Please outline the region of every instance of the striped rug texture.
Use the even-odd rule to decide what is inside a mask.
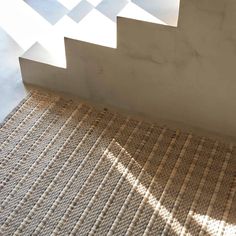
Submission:
[[[0,128],[0,235],[99,235],[120,235],[236,235],[236,147],[203,137],[196,136],[176,130],[172,130],[115,113],[108,110],[96,109],[84,103],[80,103],[45,92],[33,91],[5,121]]]

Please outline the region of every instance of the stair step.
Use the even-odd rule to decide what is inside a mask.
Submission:
[[[50,65],[59,67],[66,68],[66,63],[64,59],[65,59],[65,56],[61,55],[62,54],[58,55],[57,56],[55,52],[51,52],[43,47],[40,43],[37,42],[29,48],[21,57],[23,58],[37,62],[44,63]]]
[[[62,47],[66,53],[66,68],[60,68],[24,58],[20,58],[21,71],[24,82],[75,95],[94,102],[124,110],[137,115],[159,121],[167,121],[208,130],[214,132],[236,137],[236,125],[235,121],[236,111],[232,102],[236,100],[235,92],[236,88],[235,78],[236,70],[235,38],[236,32],[235,24],[236,20],[236,14],[232,14],[236,9],[236,2],[226,0],[210,0],[206,2],[194,0],[182,0],[177,28],[164,25],[162,23],[168,23],[171,17],[160,17],[156,24],[148,23],[154,19],[149,15],[155,16],[155,12],[150,10],[141,21],[129,12],[143,12],[140,7],[144,9],[137,0],[131,0],[117,19],[117,46],[106,47],[109,43],[108,31],[116,29],[114,21],[97,9],[90,11],[77,25],[68,15],[58,25],[58,31],[66,28],[69,38],[65,38],[65,47]],[[40,44],[48,51],[48,46],[41,40]],[[91,43],[95,39],[102,39],[97,44]],[[39,50],[39,45],[34,45],[34,50]],[[52,42],[56,43],[57,39],[53,38]],[[53,32],[53,37],[58,33]],[[168,4],[173,0],[167,0]],[[222,15],[226,16],[222,21]],[[123,17],[128,14],[129,18]]]

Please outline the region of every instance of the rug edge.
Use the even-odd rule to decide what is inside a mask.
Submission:
[[[0,131],[1,129],[9,120],[20,108],[29,98],[31,96],[31,92],[29,92],[31,91],[27,92],[25,97],[9,112],[11,113],[8,113],[5,117],[1,123],[0,121]]]

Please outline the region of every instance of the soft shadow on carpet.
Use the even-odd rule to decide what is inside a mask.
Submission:
[[[120,115],[105,109],[101,110],[45,92],[33,91],[11,115],[5,121],[0,128],[0,219],[1,235],[122,235],[236,235],[236,182],[235,178],[236,164],[235,147],[203,137],[196,136],[176,130],[172,130],[128,117]]]

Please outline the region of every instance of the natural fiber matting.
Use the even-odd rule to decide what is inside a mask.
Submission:
[[[176,130],[171,130],[114,113],[108,110],[99,110],[82,103],[77,102],[44,92],[33,91],[6,120],[0,128],[0,206],[0,235],[100,235],[220,235],[236,235],[236,185],[235,178],[236,164],[235,147],[203,137],[196,136]]]

